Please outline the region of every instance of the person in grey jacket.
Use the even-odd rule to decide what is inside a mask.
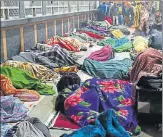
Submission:
[[[115,4],[111,7],[110,12],[111,16],[113,20],[113,25],[118,25],[118,7],[116,3],[113,3]]]

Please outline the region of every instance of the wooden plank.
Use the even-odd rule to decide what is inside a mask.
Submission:
[[[37,25],[34,25],[34,32],[35,42],[35,46],[37,43]]]
[[[7,60],[8,59],[7,52],[7,48],[6,35],[6,30],[2,30],[2,36],[3,48],[4,56],[4,60]]]
[[[54,20],[54,35],[56,35],[56,20]]]
[[[20,37],[21,45],[21,49],[20,49],[22,53],[24,50],[24,29],[22,25],[20,28]]]
[[[48,24],[49,23],[45,22],[45,35],[46,41],[48,38]]]

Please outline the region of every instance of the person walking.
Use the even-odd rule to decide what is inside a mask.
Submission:
[[[118,25],[118,8],[116,3],[114,3],[114,4],[110,10],[110,13],[113,20],[113,25]]]

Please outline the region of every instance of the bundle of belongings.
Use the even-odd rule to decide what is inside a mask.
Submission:
[[[30,118],[24,121],[17,123],[16,125],[9,129],[4,133],[4,137],[29,137],[29,134],[32,137],[51,137],[49,130],[38,118],[33,117],[31,118]]]
[[[162,50],[162,32],[159,31],[154,29],[154,30],[151,31],[151,34],[149,40],[149,46],[158,50]]]

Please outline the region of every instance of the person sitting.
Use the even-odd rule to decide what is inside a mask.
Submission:
[[[155,14],[154,21],[152,27],[154,29],[156,29],[160,31],[161,29],[162,31],[162,13],[161,15],[160,11],[157,11]]]

